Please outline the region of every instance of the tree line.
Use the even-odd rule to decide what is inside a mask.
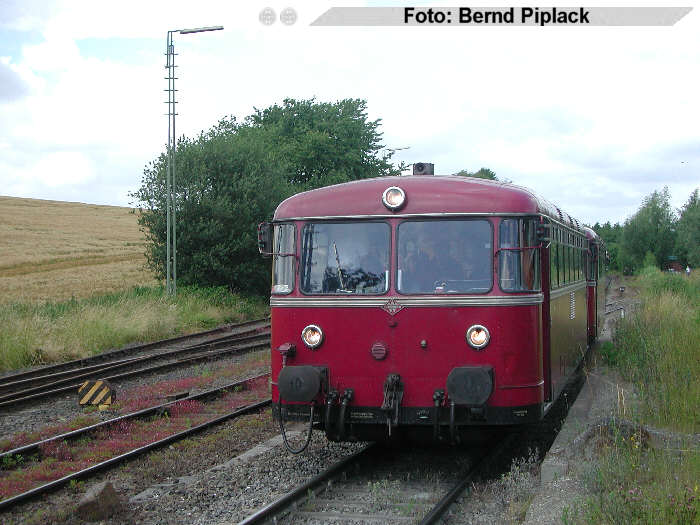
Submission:
[[[278,204],[293,194],[332,184],[367,178],[399,174],[408,166],[391,162],[394,150],[383,146],[379,119],[368,120],[366,100],[346,99],[331,103],[286,98],[281,105],[275,104],[263,110],[258,109],[240,121],[229,116],[195,138],[179,137],[175,158],[176,169],[175,206],[177,217],[178,277],[179,283],[206,286],[224,285],[235,291],[265,295],[269,292],[270,260],[259,258],[257,251],[256,225],[271,218]],[[612,269],[632,272],[653,258],[654,265],[661,267],[674,254],[684,264],[700,267],[700,208],[697,189],[678,215],[671,209],[668,189],[648,196],[639,211],[622,225],[606,223],[592,226],[607,243]],[[167,156],[165,151],[145,167],[140,187],[130,194],[139,213],[138,221],[147,238],[146,264],[161,278],[165,278],[166,256],[166,178]],[[461,170],[454,175],[512,182],[500,178],[488,167],[475,171]]]
[[[595,223],[592,227],[605,241],[610,259],[610,268],[628,274],[632,273],[644,266],[652,265],[665,270],[673,261],[683,266],[700,267],[700,203],[699,190],[695,189],[681,209],[675,211],[670,202],[670,192],[666,186],[663,190],[654,192],[645,198],[637,212],[622,224]]]

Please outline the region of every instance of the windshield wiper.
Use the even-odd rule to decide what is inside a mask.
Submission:
[[[342,276],[341,267],[337,247],[335,241],[333,241],[333,245],[334,249],[337,268],[337,272],[340,286],[339,292],[351,292],[350,290],[346,290],[345,287]]]

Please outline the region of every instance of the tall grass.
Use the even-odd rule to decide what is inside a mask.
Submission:
[[[639,310],[618,323],[613,340],[613,349],[605,354],[609,362],[619,368],[624,377],[635,385],[641,397],[640,417],[651,424],[687,432],[697,432],[699,428],[698,412],[700,401],[700,277],[696,275],[690,279],[684,276],[664,273],[652,268],[645,268],[636,280],[642,291],[642,303]]]
[[[630,525],[634,524],[683,525],[697,525],[700,521],[700,488],[698,484],[698,474],[700,470],[700,454],[696,451],[675,452],[663,450],[648,449],[634,440],[618,438],[603,454],[599,460],[584,467],[587,484],[594,494],[584,502],[564,510],[563,520],[564,524],[609,524]]]
[[[175,335],[209,328],[225,322],[233,322],[267,315],[267,307],[262,299],[248,298],[232,294],[224,288],[180,287],[175,298],[164,294],[162,288],[137,287],[127,291],[98,296],[87,299],[38,304],[26,303],[0,304],[0,372],[31,365],[87,356],[138,341],[150,341]]]
[[[639,310],[618,323],[612,345],[603,355],[609,363],[618,369],[640,394],[640,402],[633,415],[641,424],[680,434],[680,438],[654,448],[645,443],[641,434],[625,439],[619,435],[603,449],[598,461],[585,468],[588,485],[593,495],[580,504],[567,509],[563,517],[565,523],[654,524],[700,524],[700,453],[697,436],[700,425],[698,415],[700,408],[700,276],[685,277],[661,272],[653,268],[644,268],[634,282],[641,290],[642,303]]]

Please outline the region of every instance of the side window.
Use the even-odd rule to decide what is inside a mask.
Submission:
[[[570,244],[567,248],[567,254],[568,260],[567,258],[568,266],[567,270],[568,272],[568,282],[570,283],[575,280],[574,269],[575,265],[574,260],[574,249]],[[569,234],[569,242],[571,242],[571,237]]]
[[[573,254],[574,250],[570,243],[567,247],[567,266],[568,282],[570,283],[575,280],[573,269],[574,269],[574,265]],[[571,241],[571,237],[569,234],[569,244]]]
[[[499,283],[502,291],[537,291],[541,290],[540,279],[540,270],[539,251],[536,233],[537,220],[531,219],[502,219],[499,226],[499,249],[498,253]]]
[[[557,237],[557,241],[554,246],[555,248],[555,269],[556,285],[560,287],[563,282],[562,269],[561,259],[562,255],[561,245],[559,241],[559,237]]]
[[[277,254],[273,256],[272,275],[272,286],[271,293],[276,294],[286,294],[291,293],[294,287],[295,273],[295,242],[296,232],[294,224],[280,224],[274,226],[273,247],[273,252]]]
[[[557,249],[558,245],[554,240],[550,245],[550,288],[555,288],[559,286],[558,277],[558,254]]]

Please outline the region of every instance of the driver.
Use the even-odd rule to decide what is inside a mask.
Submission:
[[[426,293],[433,293],[441,283],[451,280],[458,280],[462,278],[459,264],[445,248],[446,248],[435,235],[431,235],[432,232],[425,232],[422,239],[418,242],[418,251],[407,260],[406,269],[405,290],[409,292]]]
[[[366,253],[360,257],[357,273],[362,276],[361,284],[366,287],[379,287],[375,291],[383,291],[386,284],[386,273],[388,269],[388,263],[387,254],[388,248],[382,249],[379,243],[370,243]]]

